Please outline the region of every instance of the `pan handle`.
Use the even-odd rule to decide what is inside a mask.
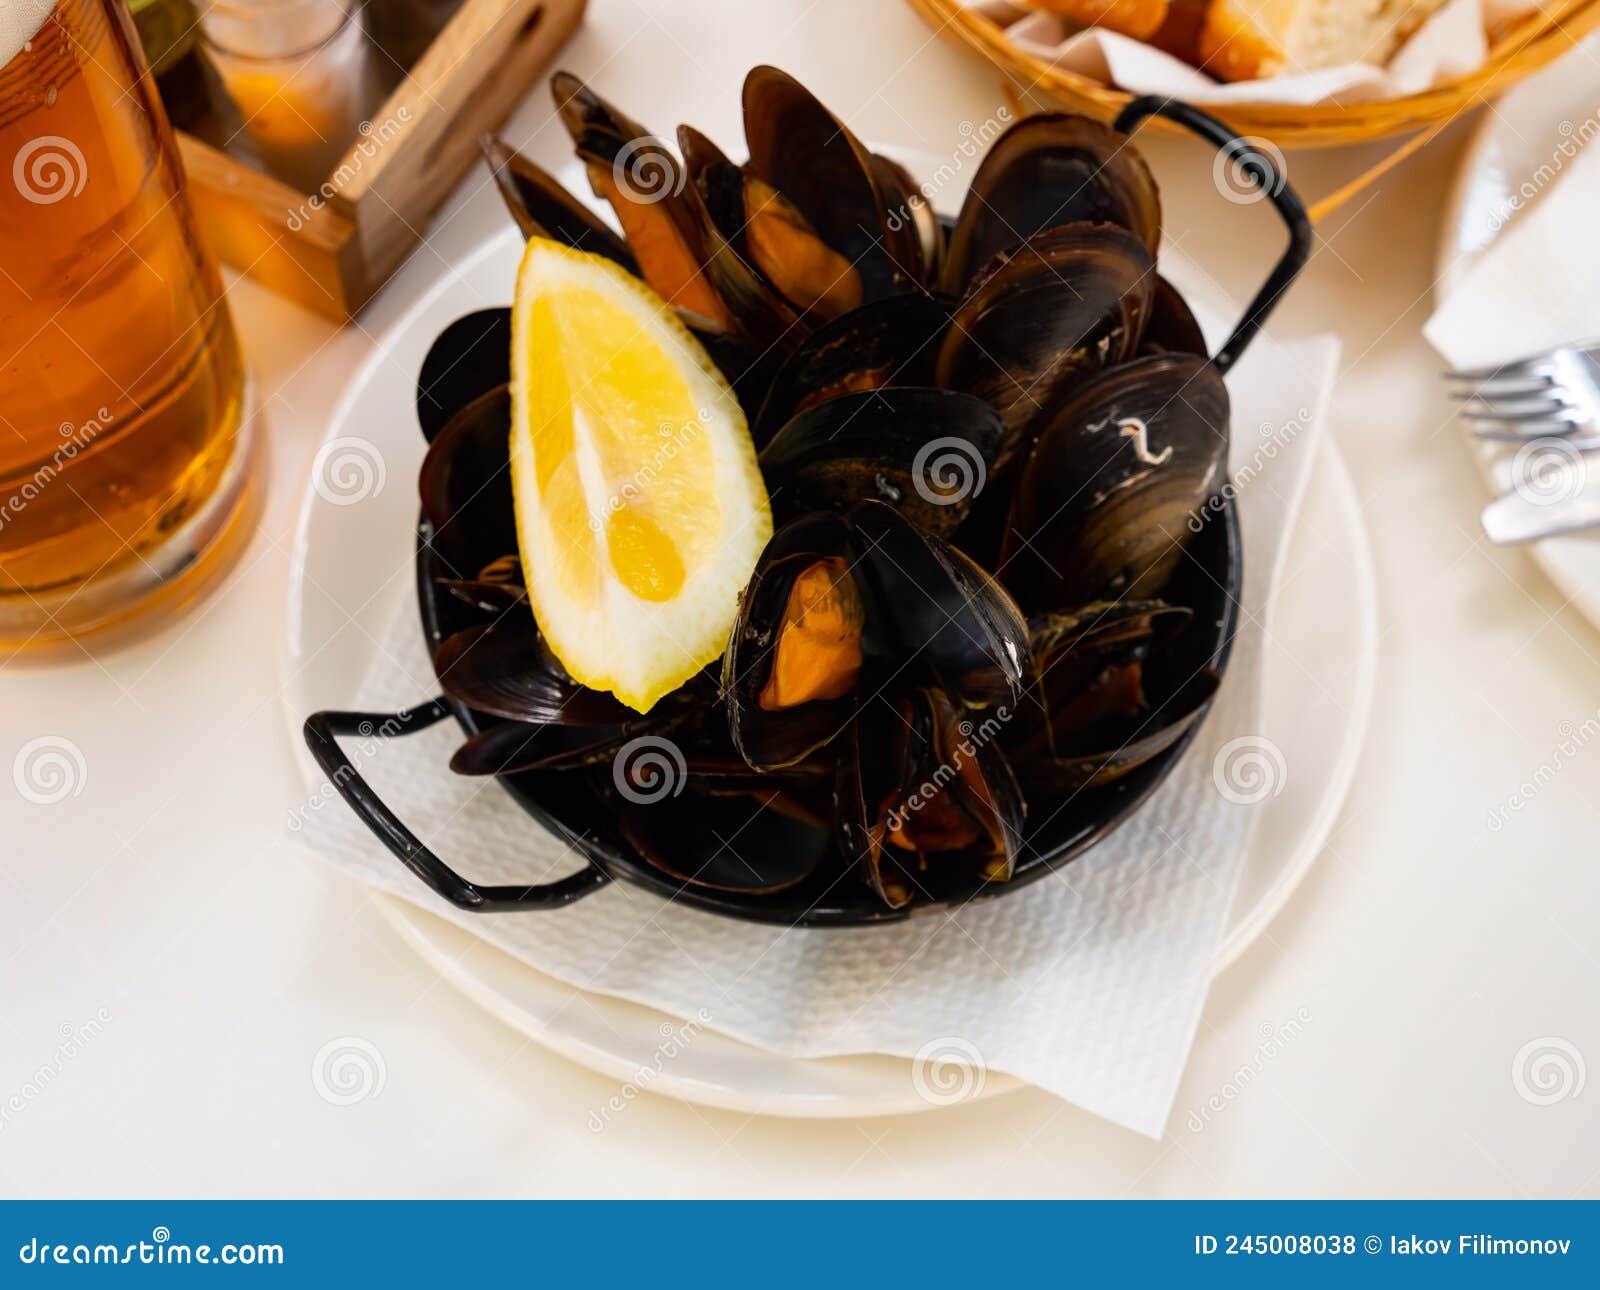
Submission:
[[[420,731],[452,715],[441,698],[395,714],[329,711],[315,713],[304,722],[303,731],[309,750],[341,796],[380,841],[425,884],[456,907],[471,912],[502,912],[516,910],[546,910],[564,906],[593,893],[612,879],[591,860],[583,869],[564,878],[544,884],[481,887],[460,876],[422,843],[375,793],[337,742],[337,736],[395,737]]]
[[[1127,135],[1149,116],[1162,116],[1216,145],[1273,203],[1289,232],[1287,249],[1233,331],[1210,361],[1220,374],[1225,374],[1241,357],[1284,293],[1307,263],[1313,244],[1313,232],[1303,204],[1272,157],[1211,115],[1187,103],[1160,96],[1143,96],[1133,99],[1116,117],[1113,128]]]

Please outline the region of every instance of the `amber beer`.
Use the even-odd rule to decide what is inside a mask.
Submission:
[[[197,240],[175,147],[123,0],[4,0],[0,5],[0,641],[10,647],[79,634],[126,617],[136,606],[175,602],[177,585],[193,585],[195,568],[235,528],[248,481],[242,419],[244,373],[216,268]]]

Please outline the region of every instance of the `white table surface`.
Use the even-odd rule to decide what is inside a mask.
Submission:
[[[1551,1106],[1531,1105],[1512,1086],[1512,1059],[1529,1039],[1557,1036],[1600,1064],[1600,964],[1592,945],[1600,904],[1600,746],[1555,752],[1600,703],[1600,638],[1517,554],[1487,549],[1475,525],[1483,487],[1452,425],[1418,328],[1428,312],[1440,206],[1466,134],[1460,125],[1321,229],[1325,242],[1274,324],[1289,335],[1336,328],[1346,344],[1332,427],[1356,477],[1377,555],[1383,635],[1376,710],[1361,771],[1329,848],[1284,914],[1214,988],[1165,1141],[1152,1143],[1034,1091],[892,1121],[802,1123],[705,1111],[646,1094],[597,1134],[586,1123],[617,1086],[550,1054],[469,1005],[411,955],[361,889],[300,853],[285,826],[306,792],[281,702],[280,655],[290,533],[308,465],[341,382],[394,311],[505,216],[480,170],[437,216],[427,241],[354,328],[336,330],[244,281],[230,295],[270,416],[270,497],[259,535],[222,595],[160,635],[94,660],[0,674],[0,764],[40,734],[72,739],[88,772],[81,794],[50,807],[23,801],[0,776],[0,1195],[594,1196],[598,1195],[1593,1196],[1600,1194],[1600,1086]],[[738,86],[748,65],[771,60],[797,73],[866,138],[947,154],[1001,105],[996,76],[939,41],[898,0],[593,0],[588,20],[560,61],[663,132],[687,118],[736,149]],[[1200,145],[1161,137],[1145,146],[1164,188],[1168,232],[1243,300],[1278,240],[1267,210],[1223,203]],[[382,1095],[350,1107],[330,1106],[312,1086],[312,1058],[331,1038],[365,1036],[386,1059]],[[506,130],[546,165],[567,155],[540,84]],[[1305,194],[1324,194],[1379,152],[1293,155],[1290,174]],[[1256,1063],[1258,1035],[1300,1013],[1311,1018],[1275,1058]],[[1538,775],[1534,797],[1496,833],[1487,816]],[[57,1062],[59,1036],[103,1013],[99,1031]],[[1224,1107],[1196,1131],[1189,1114],[1216,1094]],[[1328,632],[1340,632],[1341,605],[1328,604]]]

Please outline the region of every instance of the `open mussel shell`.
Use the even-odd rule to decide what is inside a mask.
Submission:
[[[1201,635],[1184,651],[1172,646],[1195,621],[1193,610],[1160,601],[1102,601],[1036,617],[1032,623],[1032,644],[1040,675],[1022,719],[1006,729],[1006,744],[1019,776],[1030,793],[1056,795],[1109,785],[1170,749],[1203,717],[1217,688],[1219,677],[1205,662],[1213,644]]]
[[[889,208],[880,189],[872,157],[855,135],[799,82],[773,66],[757,66],[747,75],[743,89],[743,112],[750,170],[790,202],[824,242],[860,272],[865,300],[876,299],[915,287],[922,265],[923,251],[913,222],[903,219],[891,222]]]
[[[812,406],[794,416],[761,452],[760,463],[776,508],[790,515],[812,510],[846,511],[862,500],[888,502],[926,532],[946,537],[956,529],[983,488],[1006,439],[1006,428],[995,410],[973,395],[925,387],[897,386],[845,394]]]
[[[497,617],[508,608],[526,603],[527,597],[519,555],[509,554],[486,563],[475,576],[467,578],[436,577],[435,582],[463,603]]]
[[[1134,697],[1128,712],[1143,702],[1137,671],[1125,677],[1112,672],[1142,662],[1151,650],[1188,626],[1195,616],[1191,609],[1160,600],[1100,601],[1070,609],[1036,615],[1028,624],[1038,683],[1030,689],[1021,717],[1007,732],[1010,745],[1032,752],[1047,748],[1056,732],[1070,736],[1102,711],[1118,706],[1120,695]]]
[[[970,887],[974,880],[1003,881],[1013,875],[1022,844],[1026,805],[994,731],[977,726],[965,710],[938,691],[919,690],[893,698],[879,695],[863,700],[842,744],[835,794],[835,825],[839,848],[847,862],[858,866],[869,886],[891,908],[904,907],[919,894],[936,900]]]
[[[500,307],[475,311],[451,322],[431,344],[419,371],[416,392],[417,417],[425,439],[431,443],[456,413],[487,392],[506,385],[510,381],[511,309]]]
[[[853,684],[834,695],[773,708],[772,674],[779,665],[784,632],[799,580],[821,566],[854,580],[854,559],[848,527],[843,519],[826,513],[803,517],[781,527],[767,545],[744,592],[724,657],[721,681],[732,743],[740,756],[752,767],[766,772],[791,767],[834,739],[848,723],[853,706]],[[858,646],[863,656],[875,646],[863,620]]]
[[[1159,196],[1148,167],[1123,134],[1086,117],[1056,113],[1032,115],[1013,125],[989,149],[975,174],[949,239],[941,286],[956,294],[996,255],[1052,227],[1079,222],[1115,224],[1134,233],[1154,259],[1158,249],[1161,224]]]
[[[697,202],[686,193],[686,176],[677,158],[639,122],[631,119],[569,73],[559,72],[552,77],[551,87],[559,115],[586,166],[594,193],[608,201],[621,226],[640,276],[669,304],[695,321],[701,330],[727,331],[733,319],[706,273],[705,224]]]
[[[517,537],[509,467],[510,387],[501,385],[461,408],[432,441],[418,476],[422,509],[432,528],[428,541],[445,565],[441,572],[455,579],[469,579],[482,565],[477,553],[517,550]]]
[[[603,255],[637,276],[638,267],[633,255],[620,237],[546,171],[500,139],[487,134],[479,143],[507,207],[525,238],[542,237],[585,252]]]
[[[1114,225],[1079,223],[1051,229],[1010,250],[986,269],[956,310],[936,361],[936,384],[972,393],[997,407],[1013,435],[1013,451],[1024,451],[1041,421],[1069,390],[1101,369],[1117,366],[1138,350],[1155,288],[1154,265],[1144,244],[1131,232]]]
[[[1085,719],[1080,730],[1054,732],[1052,746],[1042,749],[1037,746],[1014,754],[1014,763],[1027,791],[1036,797],[1106,787],[1155,759],[1178,743],[1205,716],[1220,684],[1220,676],[1208,667],[1191,675],[1163,700],[1153,704],[1147,696],[1148,681],[1140,664],[1109,665],[1070,706]]]
[[[545,722],[584,726],[623,725],[638,715],[607,693],[584,687],[566,673],[543,639],[529,611],[511,612],[487,624],[467,628],[448,637],[434,654],[434,671],[446,693],[473,709],[512,721]]]
[[[776,346],[785,353],[805,336],[805,328],[797,329],[800,313],[750,260],[742,246],[747,224],[744,203],[744,174],[707,136],[689,126],[680,126],[678,136],[689,193],[700,205],[704,218],[705,270],[709,280],[738,323],[741,332],[764,346]]]
[[[949,326],[951,302],[919,293],[908,293],[869,303],[821,327],[802,342],[777,371],[752,426],[758,450],[799,411],[843,394],[895,385],[932,385],[939,340]]]
[[[1048,668],[1061,661],[1091,655],[1099,656],[1168,635],[1187,625],[1194,615],[1191,609],[1161,600],[1097,601],[1066,610],[1045,613],[1029,621],[1031,643],[1043,677]]]
[[[1191,355],[1169,354],[1139,359],[1101,374],[1058,408],[1022,469],[1015,492],[1003,556],[1006,583],[1022,604],[1036,611],[1098,599],[1159,597],[1204,519],[1204,507],[1222,483],[1228,451],[1229,399],[1223,380],[1206,360]]]

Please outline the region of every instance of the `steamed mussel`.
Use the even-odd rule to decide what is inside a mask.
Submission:
[[[499,359],[450,360],[451,347],[481,335],[503,351],[504,310],[458,321],[426,364],[418,402],[431,446],[420,481],[435,573],[464,623],[441,643],[433,663],[447,695],[481,719],[452,765],[463,774],[578,777],[600,805],[594,824],[632,862],[683,886],[762,899],[860,880],[891,910],[979,895],[1048,861],[1101,795],[1147,789],[1205,715],[1222,677],[1237,590],[1237,536],[1228,522],[1205,524],[1226,469],[1230,410],[1222,374],[1181,294],[1156,272],[1161,203],[1149,171],[1121,132],[1086,118],[1050,113],[1017,122],[988,150],[954,223],[941,222],[903,168],[871,151],[790,75],[758,67],[744,85],[745,162],[735,161],[703,133],[682,126],[676,152],[571,75],[552,79],[559,116],[617,228],[508,145],[487,139],[484,150],[521,231],[601,253],[641,277],[678,310],[736,389],[751,428],[778,525],[743,593],[724,658],[642,714],[567,677],[526,607],[506,484],[507,371]]]

